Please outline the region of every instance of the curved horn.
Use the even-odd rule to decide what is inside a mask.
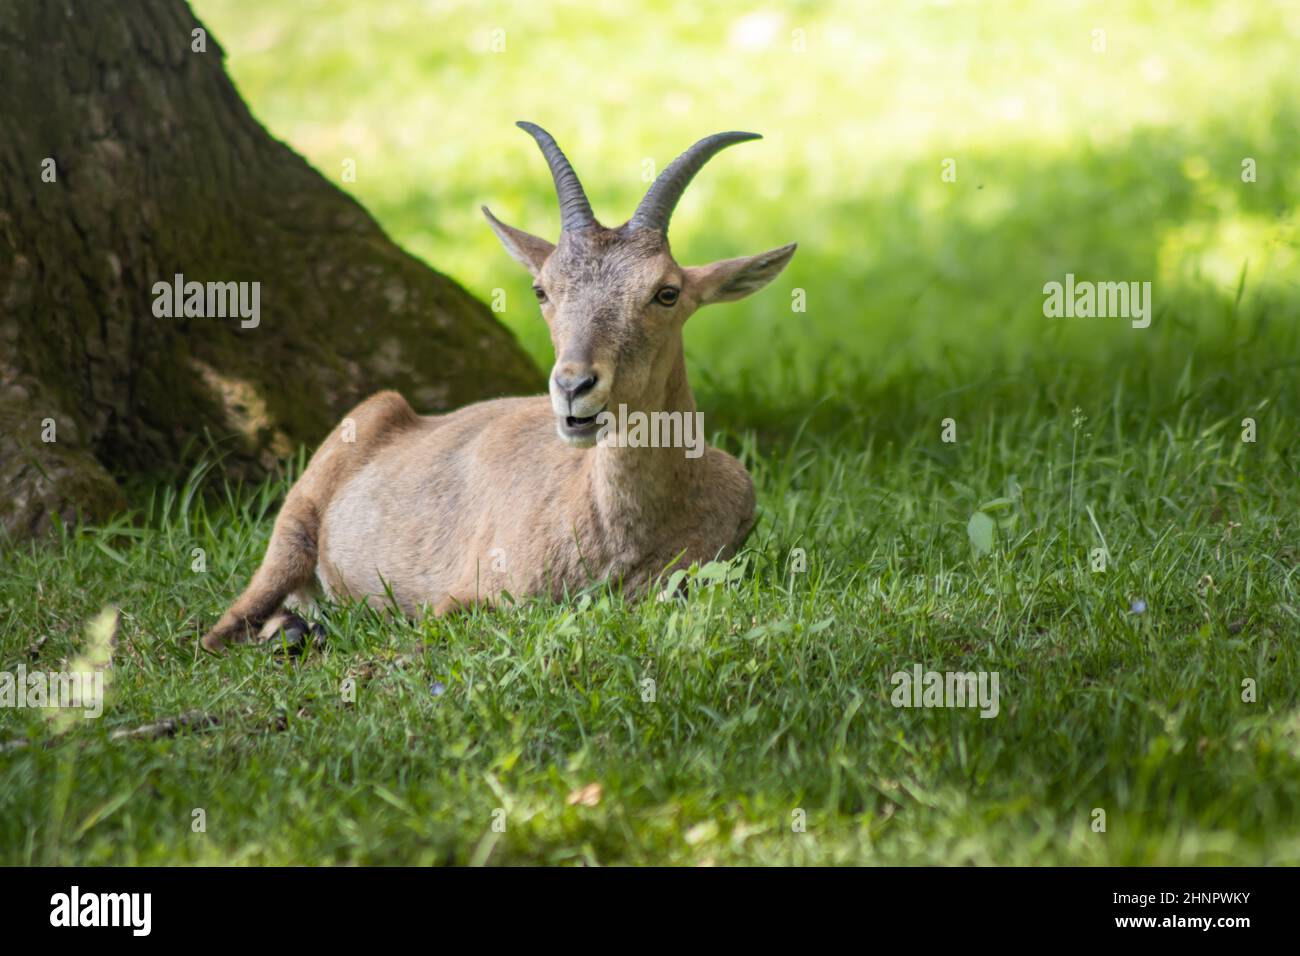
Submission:
[[[706,162],[722,149],[736,143],[762,138],[759,134],[733,131],[714,134],[698,141],[663,170],[647,192],[629,223],[632,227],[656,229],[666,235],[669,220],[685,188]]]
[[[562,231],[581,229],[595,224],[595,218],[582,186],[571,165],[551,135],[534,123],[519,120],[516,125],[533,136],[546,159],[553,177],[561,212]]]

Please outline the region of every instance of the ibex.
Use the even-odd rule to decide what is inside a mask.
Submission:
[[[695,413],[683,356],[682,324],[701,305],[739,299],[768,284],[791,259],[796,245],[698,267],[680,267],[670,253],[667,232],[670,217],[687,184],[710,158],[729,145],[759,137],[753,133],[725,132],[702,139],[662,170],[628,222],[613,230],[598,223],[575,171],[550,135],[532,123],[520,124],[537,142],[549,165],[559,199],[561,230],[557,244],[503,224],[484,206],[484,215],[509,254],[527,268],[556,352],[548,396],[489,400],[439,416],[421,416],[395,391],[380,392],[355,408],[325,440],[285,499],[262,563],[248,587],[201,641],[205,650],[218,651],[232,641],[301,639],[309,628],[293,610],[312,603],[318,594],[395,605],[408,616],[497,602],[503,597],[568,594],[599,581],[620,582],[626,594],[641,595],[672,569],[735,554],[756,520],[752,478],[735,458],[711,447],[691,457],[672,447],[631,447],[604,434],[601,414],[621,407],[642,412]]]

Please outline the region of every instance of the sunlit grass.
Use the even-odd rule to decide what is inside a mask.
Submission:
[[[644,189],[644,162],[657,170],[698,136],[723,129],[755,129],[767,138],[720,155],[692,186],[674,220],[675,251],[687,263],[751,252],[796,240],[802,245],[790,269],[765,296],[697,318],[687,332],[692,361],[728,374],[767,367],[773,341],[809,367],[830,349],[871,365],[888,360],[901,336],[936,359],[944,345],[960,352],[988,345],[987,328],[1015,326],[995,347],[1035,352],[1044,348],[1040,288],[1064,273],[1162,281],[1158,294],[1167,301],[1178,287],[1231,286],[1248,258],[1260,289],[1294,262],[1235,240],[1238,220],[1291,218],[1283,239],[1295,255],[1294,198],[1300,189],[1295,50],[1300,41],[1300,7],[1285,3],[794,3],[746,12],[692,3],[352,3],[322,0],[310,8],[240,0],[196,0],[195,9],[227,47],[230,71],[260,119],[337,182],[346,158],[357,162],[357,181],[346,185],[402,244],[487,299],[495,287],[508,291],[504,320],[544,362],[549,347],[524,275],[495,244],[477,209],[485,202],[513,225],[553,236],[558,218],[544,163],[513,121],[528,118],[552,129],[584,178],[598,214],[614,224],[628,217]],[[1108,330],[1089,328],[1082,337],[1128,347]],[[807,289],[807,313],[789,311],[794,288]],[[1189,221],[1201,224],[1191,248],[1176,237]],[[1256,160],[1257,182],[1240,181],[1242,158]],[[944,158],[957,161],[957,183],[940,180]],[[1172,245],[1182,253],[1176,267],[1155,257]]]

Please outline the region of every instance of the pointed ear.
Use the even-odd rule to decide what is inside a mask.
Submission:
[[[542,266],[556,246],[549,241],[514,228],[503,223],[494,216],[487,207],[483,205],[482,210],[490,225],[509,254],[517,261],[526,267],[533,276],[537,276]]]
[[[796,243],[752,256],[719,261],[708,265],[684,269],[688,288],[692,295],[701,305],[741,299],[762,288],[778,275],[790,260],[796,249]]]

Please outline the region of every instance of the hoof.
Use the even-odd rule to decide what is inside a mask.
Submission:
[[[219,655],[223,653],[227,642],[223,637],[211,631],[201,639],[200,644],[202,649],[210,653]]]
[[[324,646],[325,630],[318,622],[310,624],[296,614],[285,614],[286,618],[277,633],[268,641],[273,651],[295,656],[302,654],[310,646],[319,648]]]

